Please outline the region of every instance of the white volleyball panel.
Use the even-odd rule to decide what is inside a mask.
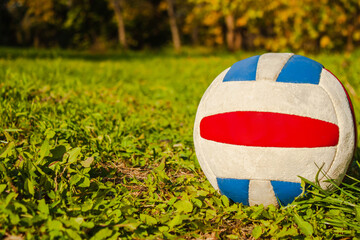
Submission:
[[[249,187],[249,205],[251,206],[263,204],[265,206],[267,206],[273,204],[274,206],[278,206],[278,202],[274,193],[273,188],[269,180],[250,180]]]
[[[355,146],[355,139],[356,135],[354,127],[352,112],[345,92],[341,84],[330,72],[325,69],[322,70],[321,76],[319,85],[326,91],[329,96],[335,109],[336,115],[338,119],[339,133],[339,140],[336,155],[334,159],[333,163],[328,171],[326,171],[329,178],[334,179],[339,183],[341,182],[345,174],[344,168],[345,170],[351,162]],[[324,186],[330,185],[325,183],[324,183]]]
[[[219,143],[200,138],[199,147],[202,152],[202,156],[206,161],[209,167],[216,177],[255,180],[274,180],[294,182],[301,182],[299,175],[313,181],[320,167],[326,173],[331,165],[336,152],[336,147],[306,148],[287,148],[265,147],[255,147],[241,146]]]
[[[219,189],[216,178],[216,176],[210,166],[208,160],[204,151],[202,150],[204,149],[200,144],[203,140],[200,135],[199,131],[199,127],[196,127],[195,125],[194,134],[194,143],[196,151],[196,154],[197,158],[202,170],[212,186],[217,190]]]
[[[206,159],[202,148],[199,144],[201,140],[201,138],[199,128],[199,124],[201,120],[202,116],[200,115],[204,115],[204,111],[202,107],[200,106],[204,106],[206,101],[208,97],[212,95],[212,91],[218,88],[221,83],[222,85],[222,81],[224,77],[230,68],[228,68],[218,75],[215,79],[207,89],[202,98],[199,104],[196,117],[195,119],[193,136],[194,140],[194,144],[198,161],[205,175],[213,187],[217,190],[219,189],[217,184],[216,177],[212,170],[209,166]]]
[[[276,81],[277,78],[283,67],[286,63],[290,57],[294,55],[293,53],[267,53],[260,56],[258,61],[256,75],[256,80],[259,81],[267,80],[268,81]]]
[[[274,112],[302,116],[325,121],[332,123],[337,124],[337,119],[331,100],[326,92],[322,88],[317,85],[309,84],[302,84],[282,83],[266,81],[248,81],[244,82],[226,82],[226,84],[220,84],[203,95],[207,102],[201,102],[198,109],[197,120],[207,116],[225,112],[242,111]]]

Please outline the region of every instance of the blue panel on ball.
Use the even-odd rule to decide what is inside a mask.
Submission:
[[[322,71],[323,67],[320,63],[306,57],[298,55],[293,55],[287,62],[284,66],[279,75],[276,81],[278,82],[314,84],[319,84],[321,71]]]
[[[234,81],[255,81],[256,79],[256,75],[258,60],[260,56],[258,55],[240,61],[233,64],[225,76],[223,80],[223,82]]]
[[[231,200],[235,202],[242,203],[245,205],[249,205],[249,199],[248,201],[249,191],[249,184],[250,180],[239,179],[225,178],[217,178],[217,182],[221,193],[231,199]]]
[[[279,181],[271,181],[271,182],[275,195],[283,206],[287,205],[294,201],[295,197],[299,196],[302,192],[301,185],[300,183],[291,182]]]

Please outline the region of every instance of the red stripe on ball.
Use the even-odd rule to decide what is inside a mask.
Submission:
[[[337,125],[324,121],[307,117],[279,113],[267,112],[243,111],[237,111],[218,114],[205,117],[200,121],[200,136],[205,139],[217,142],[229,144],[258,147],[309,148],[335,146],[338,144],[339,136],[339,129]]]

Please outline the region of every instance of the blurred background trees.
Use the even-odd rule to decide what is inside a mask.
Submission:
[[[264,0],[259,1],[243,0],[0,0],[0,45],[44,47],[54,47],[101,50],[117,47],[135,49],[156,48],[173,44],[174,48],[178,50],[184,45],[193,45],[211,47],[226,47],[229,51],[263,49],[270,51],[277,51],[286,49],[294,51],[301,50],[309,52],[316,52],[322,49],[331,50],[345,50],[350,51],[360,45],[360,0]]]

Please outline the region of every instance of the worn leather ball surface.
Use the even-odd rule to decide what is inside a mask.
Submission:
[[[232,200],[247,205],[288,205],[302,192],[299,175],[313,182],[321,167],[319,178],[323,188],[330,188],[330,183],[323,181],[329,178],[340,184],[351,161],[355,150],[356,134],[354,115],[350,99],[339,80],[319,63],[306,57],[289,53],[267,53],[239,61],[218,75],[206,91],[199,104],[194,125],[194,142],[197,157],[203,171],[213,187]]]

